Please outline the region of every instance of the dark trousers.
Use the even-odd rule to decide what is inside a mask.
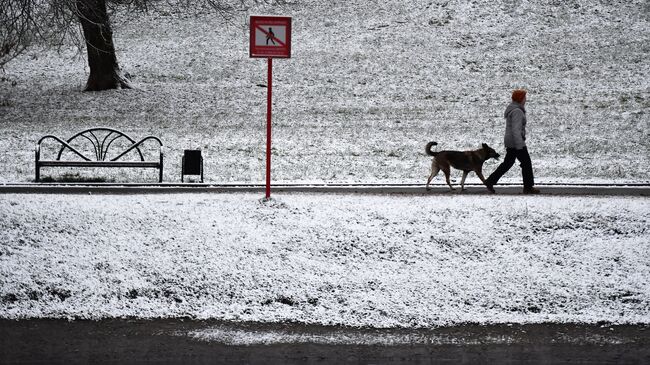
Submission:
[[[516,158],[520,163],[522,173],[524,188],[532,188],[534,185],[534,178],[532,168],[532,163],[526,147],[519,150],[512,148],[507,148],[504,160],[497,168],[487,179],[488,184],[492,185],[496,185],[498,181],[513,165]]]

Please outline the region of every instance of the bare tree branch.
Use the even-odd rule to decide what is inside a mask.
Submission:
[[[80,27],[80,13],[78,9],[76,0],[0,0],[0,68],[24,52],[31,45],[37,43],[57,48],[68,42],[76,45],[79,49],[83,49],[85,43]],[[119,0],[107,0],[106,5],[110,16],[119,9],[131,12],[147,12],[160,5],[164,5],[186,9],[196,9],[200,7],[207,7],[214,10],[225,19],[232,18],[236,12],[248,8],[248,3],[255,3],[266,0]]]

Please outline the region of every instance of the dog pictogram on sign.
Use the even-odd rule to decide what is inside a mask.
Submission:
[[[271,16],[250,16],[250,57],[267,58],[290,58],[291,54],[291,17]]]

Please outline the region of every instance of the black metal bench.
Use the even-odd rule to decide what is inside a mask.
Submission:
[[[100,127],[85,130],[74,135],[65,141],[53,135],[46,135],[39,140],[35,149],[36,181],[40,181],[40,167],[112,167],[135,168],[155,168],[159,170],[159,182],[162,182],[163,172],[163,144],[159,138],[152,136],[148,136],[137,142],[123,132],[114,129]],[[48,139],[53,139],[62,144],[55,160],[41,160],[41,144]],[[149,140],[153,140],[159,143],[159,160],[151,161],[146,161],[140,147],[142,143]],[[108,154],[110,146],[114,143],[125,148],[116,157],[110,158]],[[140,160],[132,161],[120,160],[135,149]],[[62,155],[67,148],[73,155],[82,159],[72,160],[62,159]],[[85,155],[94,153],[94,160]]]

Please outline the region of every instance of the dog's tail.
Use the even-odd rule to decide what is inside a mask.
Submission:
[[[435,156],[439,153],[437,152],[432,151],[432,147],[437,145],[437,142],[428,142],[425,148],[425,152],[428,154],[426,155]]]

